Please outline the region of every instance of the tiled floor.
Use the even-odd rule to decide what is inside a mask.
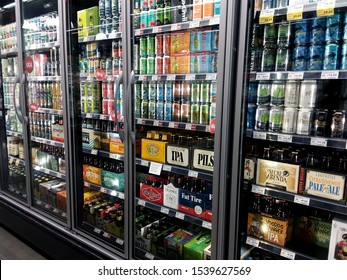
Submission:
[[[0,260],[44,260],[45,258],[27,245],[7,231],[4,228],[0,227]]]

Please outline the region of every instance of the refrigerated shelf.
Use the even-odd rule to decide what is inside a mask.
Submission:
[[[64,218],[66,218],[66,212],[62,211],[63,210],[58,209],[51,205],[47,203],[41,201],[37,199],[35,199],[35,204],[41,208],[45,210],[50,212],[56,216],[60,216]]]
[[[23,134],[18,132],[6,130],[7,135],[9,136],[13,136],[22,138],[23,135],[21,135]]]
[[[80,78],[81,82],[87,82],[104,81],[116,81],[116,79],[120,76],[118,75],[106,75],[105,79],[101,80],[96,78],[95,76],[87,75],[81,75]]]
[[[90,42],[107,40],[118,39],[122,38],[122,33],[120,32],[111,32],[113,33],[105,34],[100,33],[96,35],[86,36],[88,37],[82,37],[78,38],[78,43],[86,43]]]
[[[118,154],[113,153],[96,149],[83,148],[83,153],[94,155],[98,155],[104,157],[117,160],[124,161],[124,155]]]
[[[259,72],[250,72],[249,77],[250,81],[270,81],[275,80],[273,81],[280,80],[302,80],[307,79],[324,80],[328,80],[347,79],[347,70],[320,70],[318,71],[313,70],[309,71],[281,71],[275,72],[277,71]]]
[[[81,114],[82,118],[88,119],[103,120],[113,121],[112,116],[110,115],[95,113],[83,113]]]
[[[62,173],[58,172],[42,167],[36,165],[32,165],[32,166],[34,170],[42,172],[49,175],[54,176],[61,179],[65,180],[66,179],[66,175]]]
[[[3,82],[10,82],[15,83],[17,78],[15,77],[3,77],[2,80],[3,78]]]
[[[139,259],[146,260],[163,260],[159,258],[148,252],[138,248],[135,248],[135,256],[139,258]]]
[[[51,114],[58,115],[62,116],[63,114],[63,110],[52,109],[46,108],[42,108],[34,109],[30,108],[30,111],[33,112],[42,113]]]
[[[28,76],[27,79],[29,81],[61,81],[61,76]]]
[[[16,47],[15,49],[5,49],[0,51],[0,58],[5,58],[9,56],[16,56],[18,55],[18,51]]]
[[[138,81],[215,81],[217,78],[217,73],[205,73],[203,74],[167,74],[141,75],[135,75],[135,79]]]
[[[17,166],[20,164],[21,165],[25,165],[25,161],[22,159],[18,159],[20,158],[14,157],[9,155],[8,157],[9,161],[10,164],[14,164],[13,163]]]
[[[55,47],[59,47],[60,45],[60,43],[58,42],[50,42],[46,43],[32,44],[25,47],[25,50],[28,51],[32,51],[41,50],[50,49]]]
[[[46,139],[33,136],[31,136],[31,140],[38,143],[47,144],[52,146],[64,148],[64,142],[62,142],[51,140]]]
[[[84,182],[84,186],[101,192],[109,195],[112,196],[122,199],[124,199],[124,194],[125,193],[114,190],[98,185],[87,182]]]
[[[205,228],[211,230],[212,226],[212,223],[202,219],[190,215],[165,206],[159,205],[142,199],[136,198],[136,205],[139,205],[150,209],[167,215],[182,220],[186,221]]]

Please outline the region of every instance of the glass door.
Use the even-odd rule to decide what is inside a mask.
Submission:
[[[341,248],[347,226],[346,185],[346,97],[346,40],[347,36],[346,19],[346,1],[337,0],[314,3],[310,1],[252,1],[252,7],[244,8],[242,14],[246,20],[248,11],[248,35],[245,42],[240,43],[246,54],[242,85],[239,85],[239,93],[243,95],[243,124],[241,134],[242,144],[239,150],[241,152],[239,189],[240,199],[238,238],[241,242],[237,254],[238,258],[255,259],[346,259],[346,255]]]
[[[146,1],[132,0],[132,66],[134,77],[132,101],[128,103],[131,108],[136,135],[134,142],[136,161],[136,177],[133,188],[135,197],[133,230],[134,236],[133,244],[134,258],[145,259],[211,259],[211,253],[212,205],[214,158],[214,134],[216,111],[217,81],[217,61],[219,45],[220,1],[167,1],[159,0]]]

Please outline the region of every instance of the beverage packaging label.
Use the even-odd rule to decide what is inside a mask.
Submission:
[[[152,186],[146,185],[148,184],[141,183],[140,186],[140,198],[155,203],[159,205],[163,205],[163,204],[164,196],[163,198],[164,193],[163,189]]]
[[[99,8],[100,7],[96,6],[88,9],[87,8],[86,14],[87,12],[86,18],[87,36],[94,35],[98,34],[99,32]]]
[[[207,181],[206,184],[206,195],[205,193],[206,199],[206,209],[205,220],[212,221],[212,208],[213,190],[213,183]]]
[[[94,147],[94,130],[90,129],[82,128],[82,147],[85,148],[93,149]],[[54,133],[55,129],[53,126],[52,131],[52,138]]]
[[[210,172],[213,172],[214,164],[214,151],[210,150],[198,149],[194,149],[193,152],[192,165],[194,169],[197,169]]]
[[[122,154],[124,154],[124,145],[121,140],[118,133],[110,133],[109,145],[109,149],[111,153]]]
[[[156,162],[165,163],[166,159],[166,148],[167,142],[148,139],[141,139],[141,158],[145,160],[155,161]]]
[[[78,26],[78,36],[79,38],[86,37],[87,35],[87,10],[85,9],[77,12],[77,14],[78,20],[77,18]]]
[[[188,147],[183,147],[167,145],[167,163],[170,164],[184,167],[188,168],[189,167],[190,159],[190,151]]]
[[[330,240],[328,258],[330,260],[347,260],[347,220],[344,220],[340,218],[334,218],[332,222],[332,227]]]
[[[205,219],[206,209],[206,195],[204,194],[194,193],[181,189],[180,188],[179,195],[179,203],[178,210],[185,213]]]
[[[185,243],[192,239],[194,235],[191,233],[187,231],[180,229],[172,233],[165,238],[166,251],[167,259],[183,259],[183,247]]]
[[[211,244],[207,246],[204,250],[204,260],[211,260]]]
[[[244,179],[247,180],[253,180],[255,177],[256,159],[254,158],[245,158],[244,165]]]
[[[102,185],[105,187],[116,190],[117,191],[124,191],[124,173],[116,173],[104,170],[102,170]]]
[[[211,232],[207,230],[204,230],[195,236],[189,241],[184,245],[183,256],[184,259],[190,260],[194,259],[195,260],[203,260],[204,258],[204,249],[211,244]]]
[[[177,188],[172,184],[171,183],[169,184],[164,186],[164,196],[163,205],[174,209],[178,209],[179,199],[179,188]]]
[[[83,177],[84,181],[85,181],[98,185],[102,185],[102,169],[88,165],[83,165]]]

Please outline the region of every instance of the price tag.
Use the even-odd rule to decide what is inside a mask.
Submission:
[[[262,132],[254,131],[253,134],[253,138],[256,139],[266,140],[267,138],[267,134],[266,132]]]
[[[186,125],[185,129],[188,130],[192,130],[192,124],[186,124]]]
[[[259,20],[259,24],[268,24],[273,23],[275,9],[269,9],[265,10],[262,10],[260,14]]]
[[[58,209],[54,208],[53,211],[55,213],[59,213],[60,211]]]
[[[101,187],[100,190],[100,192],[107,193],[107,189],[103,187]]]
[[[202,222],[202,227],[206,228],[211,230],[212,228],[212,223],[205,221]]]
[[[214,17],[216,18],[212,18],[209,20],[209,24],[211,25],[215,25],[220,23],[220,18],[218,17]]]
[[[172,167],[168,165],[163,165],[163,171],[171,172]]]
[[[66,213],[63,212],[61,215],[63,216],[61,217],[66,217]]]
[[[176,212],[175,217],[176,218],[183,220],[185,219],[185,214],[178,212]]]
[[[199,173],[197,171],[189,170],[188,175],[190,177],[198,178]]]
[[[177,24],[173,24],[171,27],[171,31],[175,31],[178,30],[178,25]]]
[[[298,5],[296,6],[289,6],[287,10],[287,19],[288,21],[293,20],[299,20],[303,18],[303,5]]]
[[[315,146],[326,147],[327,147],[327,139],[323,138],[311,138],[311,145]]]
[[[154,255],[151,254],[146,252],[145,254],[145,258],[149,259],[150,260],[154,260]]]
[[[265,73],[258,72],[256,75],[256,80],[262,81],[263,80],[269,80],[270,78],[270,74],[269,72]]]
[[[288,80],[302,80],[304,76],[304,72],[290,72],[288,75]]]
[[[285,135],[279,134],[278,136],[278,140],[279,142],[292,143],[292,135]]]
[[[160,212],[167,215],[169,214],[169,209],[164,207],[161,207],[161,208]]]
[[[111,236],[106,232],[104,232],[103,235],[104,237],[109,238]]]
[[[295,253],[285,249],[281,249],[280,256],[281,256],[288,259],[293,260],[295,259]]]
[[[148,167],[149,165],[149,161],[143,160],[141,160],[141,166],[143,166]]]
[[[323,71],[321,74],[321,79],[338,79],[339,75],[339,71]]]
[[[152,81],[157,81],[159,77],[157,75],[153,75],[152,77]]]
[[[329,16],[334,15],[335,0],[328,0],[326,1],[322,1],[317,3],[317,8],[316,13],[317,11],[317,16]]]
[[[159,28],[157,27],[153,27],[152,32],[153,33],[158,33],[159,32]]]
[[[86,118],[92,118],[94,116],[90,113],[87,113],[86,116]]]
[[[150,166],[149,173],[152,174],[160,176],[163,164],[158,163],[154,162],[151,162]]]
[[[174,81],[176,79],[176,75],[167,75],[167,81]]]
[[[259,247],[259,240],[256,239],[248,236],[246,240],[246,244],[250,245],[254,247]]]
[[[135,36],[139,36],[140,34],[140,30],[136,29],[138,30],[135,30]]]
[[[116,244],[117,243],[121,245],[125,244],[124,243],[124,240],[117,238],[116,240]]]
[[[15,165],[16,166],[18,167],[20,163],[20,160],[16,160]]]
[[[138,118],[136,120],[137,124],[143,125],[142,124],[142,119]]]
[[[46,204],[45,207],[47,209],[51,208],[50,207],[50,205]]]
[[[215,74],[207,74],[206,76],[206,80],[216,80],[217,79],[217,75]]]
[[[199,27],[200,22],[198,21],[192,21],[194,22],[190,22],[189,27],[190,28],[195,28]]]
[[[190,81],[194,81],[196,79],[196,75],[194,74],[189,74],[185,76],[185,80]]]
[[[252,188],[251,192],[252,191],[254,193],[264,195],[266,191],[267,190],[263,187],[255,185],[253,185]]]
[[[37,205],[41,205],[43,203],[41,201],[37,201],[36,203]]]
[[[116,159],[118,158],[118,155],[116,154],[110,153],[109,156],[109,158]]]
[[[294,199],[294,203],[297,203],[302,205],[309,206],[310,204],[310,198],[305,197],[297,195],[295,195]]]
[[[142,206],[146,206],[146,201],[142,200],[138,200],[138,205]]]
[[[175,123],[173,122],[169,122],[169,128],[175,128]]]
[[[159,126],[159,120],[158,122],[157,120],[153,122],[153,126]]]
[[[120,192],[119,191],[118,196],[120,199],[124,199],[125,197],[124,193]]]

